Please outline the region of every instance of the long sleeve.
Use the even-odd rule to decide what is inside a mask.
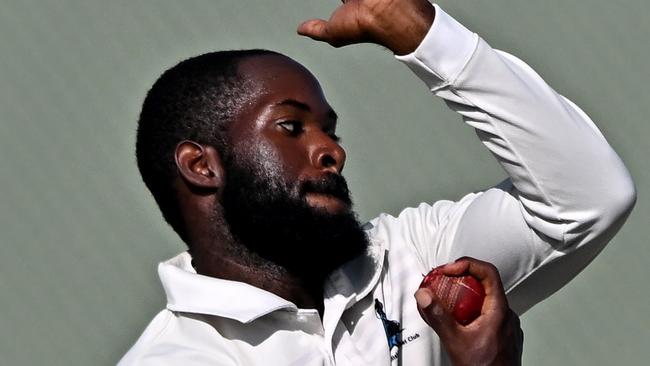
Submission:
[[[405,210],[396,220],[406,224],[408,235],[422,261],[431,266],[442,264],[461,256],[468,255],[492,262],[499,268],[512,308],[521,313],[558,289],[572,278],[594,258],[619,229],[634,205],[635,189],[627,169],[588,116],[575,105],[552,89],[524,62],[506,53],[492,49],[486,42],[460,24],[436,6],[436,17],[431,29],[419,47],[411,54],[397,58],[409,66],[426,84],[436,96],[443,98],[449,107],[461,115],[466,124],[474,128],[481,141],[495,157],[510,178],[497,186],[483,192],[470,194],[456,202],[444,201]]]

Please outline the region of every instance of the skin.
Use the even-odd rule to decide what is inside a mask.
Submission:
[[[255,80],[256,88],[256,97],[249,107],[244,110],[239,119],[233,126],[230,136],[235,141],[247,143],[234,145],[244,154],[255,155],[245,150],[251,146],[255,146],[255,154],[262,150],[266,159],[263,163],[268,170],[281,171],[288,182],[300,182],[323,177],[326,173],[341,174],[346,156],[344,149],[337,142],[338,138],[335,134],[337,119],[336,114],[327,101],[316,78],[303,66],[288,58],[275,56],[266,56],[244,61],[240,66],[239,71]],[[306,200],[313,206],[335,213],[351,209],[338,199],[329,196],[309,193]]]
[[[306,69],[294,61],[283,56],[264,56],[247,59],[240,64],[239,71],[254,87],[251,97],[241,109],[230,131],[232,142],[242,154],[257,158],[264,168],[277,172],[288,182],[297,182],[329,173],[340,174],[345,163],[345,153],[335,139],[336,118],[317,81]],[[176,184],[178,199],[196,269],[200,274],[247,283],[276,294],[302,308],[313,308],[323,312],[323,281],[299,278],[288,272],[270,272],[262,266],[253,266],[230,254],[234,242],[220,211],[220,195],[226,181],[222,158],[214,148],[189,141],[178,143],[175,154],[179,175]],[[442,272],[451,275],[471,274],[479,279],[487,291],[481,315],[475,321],[464,327],[458,324],[442,309],[434,295],[425,288],[415,294],[420,314],[439,336],[454,365],[505,365],[520,364],[523,338],[517,317],[509,308],[498,273],[492,265],[468,257],[458,262],[444,267]],[[435,10],[427,0],[348,0],[337,8],[328,20],[316,19],[307,20],[298,27],[298,34],[338,47],[359,43],[380,44],[399,56],[414,51],[427,33],[435,17]],[[312,193],[307,198],[309,205],[334,213],[352,209],[336,198]]]
[[[402,55],[407,54],[415,50],[430,28],[435,16],[435,8],[426,0],[367,0],[361,1],[347,0],[333,12],[328,20],[320,19],[311,19],[300,24],[297,31],[301,35],[307,36],[315,40],[326,42],[335,47],[340,47],[360,43],[372,43],[386,47],[396,55]]]
[[[346,156],[335,134],[337,120],[335,113],[325,98],[321,88],[315,77],[302,66],[291,59],[281,56],[259,56],[242,61],[237,71],[253,84],[252,96],[240,112],[229,130],[229,137],[239,156],[246,156],[262,165],[265,170],[278,172],[288,182],[297,183],[322,177],[326,174],[341,174]],[[288,300],[303,308],[323,309],[323,279],[309,279],[299,278],[288,272],[272,273],[261,268],[251,266],[236,255],[229,255],[229,248],[235,245],[221,214],[214,218],[215,206],[219,212],[220,193],[224,187],[225,173],[221,158],[214,148],[185,140],[176,147],[176,162],[180,173],[176,186],[195,267],[198,273],[215,277],[244,282],[271,292]],[[312,207],[334,213],[352,210],[349,205],[338,199],[327,195],[308,193],[306,199]]]

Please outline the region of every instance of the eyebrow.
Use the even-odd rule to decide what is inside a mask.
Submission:
[[[311,111],[311,107],[309,105],[294,99],[287,99],[273,105],[276,106],[291,106],[301,110],[309,112]],[[336,121],[338,118],[338,116],[334,110],[330,108],[327,114],[329,119]]]

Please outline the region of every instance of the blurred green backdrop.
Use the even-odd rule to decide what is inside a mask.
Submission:
[[[160,73],[183,58],[216,49],[263,47],[285,52],[308,66],[321,80],[330,101],[341,116],[340,130],[348,155],[347,174],[362,220],[384,212],[393,213],[424,200],[451,198],[497,183],[504,174],[473,135],[441,102],[432,98],[420,81],[381,48],[365,45],[338,50],[295,36],[296,25],[305,18],[327,17],[339,2],[332,0],[288,1],[128,0],[0,0],[0,232],[0,365],[112,365],[120,358],[164,303],[155,265],[185,248],[163,221],[152,198],[141,182],[134,161],[134,131],[139,108],[146,91]],[[572,283],[522,317],[526,338],[524,357],[527,365],[647,365],[650,294],[647,278],[649,225],[648,177],[650,95],[648,91],[650,51],[648,46],[650,3],[643,0],[574,0],[518,1],[446,0],[439,2],[449,12],[496,47],[520,56],[560,91],[590,114],[633,172],[640,199],[627,225],[603,253]]]

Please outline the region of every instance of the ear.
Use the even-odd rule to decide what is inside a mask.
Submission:
[[[205,146],[190,140],[184,140],[177,145],[175,151],[175,160],[180,176],[191,186],[203,189],[216,190],[223,186],[224,172],[220,157],[216,149],[210,146]]]

